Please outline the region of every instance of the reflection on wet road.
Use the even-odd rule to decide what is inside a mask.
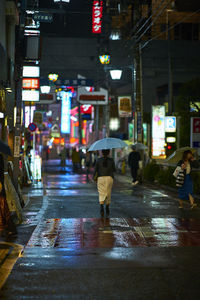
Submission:
[[[127,248],[136,247],[172,247],[195,246],[200,246],[200,220],[193,219],[189,220],[170,218],[135,219],[115,218],[106,219],[96,218],[86,218],[78,219],[49,219],[39,224],[28,243],[27,247],[36,247],[49,248],[53,247],[64,248],[74,250],[94,248],[100,248],[123,247]]]
[[[38,299],[47,300],[53,299],[82,300],[116,300],[120,299],[131,300],[148,299],[150,295],[153,300],[169,299],[182,300],[199,299],[196,295],[200,295],[200,278],[199,274],[200,266],[200,212],[199,208],[193,211],[189,210],[189,205],[185,204],[185,210],[179,211],[176,196],[163,191],[141,186],[133,188],[128,180],[123,180],[122,176],[116,176],[115,183],[113,189],[110,218],[100,218],[97,189],[95,184],[87,181],[85,174],[73,174],[71,168],[67,167],[66,172],[54,164],[57,162],[51,162],[45,169],[43,185],[39,184],[26,192],[27,205],[24,209],[25,222],[19,228],[20,233],[16,242],[25,246],[23,255],[19,258],[0,295],[0,299],[29,299],[34,300]]]

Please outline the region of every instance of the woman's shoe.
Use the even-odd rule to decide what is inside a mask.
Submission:
[[[100,206],[100,211],[101,217],[104,217],[104,205],[102,203]]]
[[[111,214],[110,213],[109,205],[106,205],[106,215],[107,217]]]

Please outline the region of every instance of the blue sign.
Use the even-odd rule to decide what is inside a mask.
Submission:
[[[71,122],[70,118],[71,102],[72,93],[70,92],[61,91],[60,93],[62,101],[61,112],[61,133],[68,134],[70,134],[70,126]]]
[[[34,123],[30,123],[28,127],[28,129],[32,132],[36,131],[37,127],[38,126]]]
[[[33,16],[34,21],[44,22],[51,23],[53,20],[53,15],[48,13],[38,12],[40,13],[35,13]]]
[[[65,80],[57,80],[55,83],[55,85],[59,85],[59,86],[63,85],[64,86],[87,86],[89,87],[94,86],[94,81],[90,79],[67,79]]]
[[[165,132],[176,132],[176,117],[172,116],[169,116],[165,117]]]

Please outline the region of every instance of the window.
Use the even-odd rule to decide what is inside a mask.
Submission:
[[[199,24],[193,23],[183,23],[176,25],[174,28],[174,39],[177,40],[199,40]]]

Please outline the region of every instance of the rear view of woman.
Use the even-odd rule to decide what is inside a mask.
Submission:
[[[104,215],[104,202],[106,205],[106,216],[109,216],[110,212],[109,206],[111,202],[111,194],[115,169],[115,164],[113,159],[109,157],[110,150],[102,150],[102,153],[103,157],[99,158],[97,161],[95,166],[94,177],[97,178],[97,185],[99,196],[100,209],[100,213],[103,218]]]

